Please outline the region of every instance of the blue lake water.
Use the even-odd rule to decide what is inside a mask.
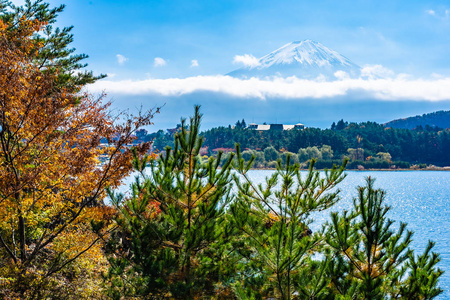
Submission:
[[[319,227],[329,219],[330,211],[337,211],[348,210],[352,208],[352,199],[357,196],[356,187],[365,185],[365,178],[369,176],[376,178],[375,187],[386,190],[385,204],[392,207],[389,213],[389,218],[396,221],[397,226],[400,221],[408,223],[407,229],[414,231],[412,246],[416,254],[422,254],[429,240],[436,241],[434,251],[440,253],[441,261],[438,265],[445,272],[440,280],[440,285],[445,291],[438,299],[450,299],[450,172],[437,171],[346,171],[347,177],[339,185],[341,200],[328,211],[314,216],[314,223],[310,226],[313,230]],[[264,178],[274,172],[269,170],[253,170],[248,174],[257,183],[264,182]],[[133,178],[128,178],[126,185],[131,182]],[[120,190],[125,191],[127,186],[123,186]]]

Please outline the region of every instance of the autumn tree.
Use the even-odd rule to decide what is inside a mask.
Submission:
[[[96,98],[79,93],[84,83],[94,80],[94,76],[78,77],[76,81],[70,72],[82,66],[76,64],[79,58],[71,57],[64,49],[48,45],[50,39],[36,38],[47,31],[53,17],[42,15],[46,12],[55,15],[59,10],[49,11],[44,4],[33,14],[27,9],[15,11],[16,16],[4,10],[0,24],[0,270],[0,296],[43,299],[50,296],[55,297],[74,280],[76,274],[64,273],[77,260],[88,254],[98,259],[100,255],[98,242],[108,229],[107,224],[112,210],[102,205],[105,186],[115,187],[131,170],[131,154],[127,147],[133,140],[133,133],[140,127],[151,123],[152,113],[146,113],[122,123],[108,112],[109,103],[103,103],[103,96]],[[137,154],[145,153],[149,146],[144,144],[137,148]],[[55,52],[49,53],[46,47],[55,48]],[[28,8],[33,5],[27,0]],[[3,0],[1,9],[6,7]]]

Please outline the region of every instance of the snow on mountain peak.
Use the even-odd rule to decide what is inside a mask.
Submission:
[[[283,77],[296,76],[300,78],[315,78],[321,75],[331,78],[335,78],[334,74],[338,71],[342,71],[347,73],[351,76],[359,75],[361,68],[339,53],[326,47],[320,43],[309,39],[302,41],[297,41],[289,43],[259,59],[258,64],[250,66],[243,67],[228,74],[230,76],[247,78],[252,77],[257,77],[278,76]]]
[[[265,65],[268,66],[279,63],[285,64],[289,64],[296,61],[302,64],[322,66],[338,64],[343,65],[351,65],[351,62],[347,58],[317,42],[310,40],[306,40],[304,41],[299,41],[290,43],[261,58],[260,61],[261,65]]]

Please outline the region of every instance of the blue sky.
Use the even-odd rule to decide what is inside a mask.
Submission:
[[[75,48],[90,55],[90,67],[96,71],[114,74],[121,79],[150,77],[157,78],[182,77],[198,75],[225,74],[237,67],[232,62],[235,55],[251,54],[260,57],[292,41],[308,39],[316,40],[346,56],[360,65],[379,64],[400,73],[407,73],[419,76],[428,76],[433,73],[450,75],[450,1],[268,1],[264,0],[212,1],[167,1],[67,0],[63,1],[49,1],[53,4],[65,3],[67,7],[59,19],[61,25],[74,25]],[[157,56],[167,61],[164,67],[154,67],[154,60]],[[117,55],[121,55],[127,59],[124,63],[118,64]],[[191,67],[191,60],[198,60],[198,67]]]
[[[89,54],[89,68],[96,73],[107,73],[110,77],[91,89],[95,91],[106,90],[118,108],[150,107],[166,104],[156,122],[160,128],[172,126],[179,118],[190,114],[193,103],[201,103],[208,114],[214,114],[214,108],[220,107],[220,116],[206,116],[207,126],[226,125],[244,117],[259,122],[307,120],[311,126],[324,127],[343,117],[351,121],[388,121],[393,118],[450,108],[450,1],[299,1],[234,0],[228,1],[179,1],[55,0],[49,2],[53,5],[64,3],[68,6],[59,18],[59,26],[74,25],[75,47],[82,53]],[[317,92],[326,87],[318,87],[316,92],[305,93],[302,84],[309,89],[310,83],[291,83],[300,89],[299,95],[286,94],[286,86],[282,84],[237,82],[219,77],[241,66],[232,62],[236,56],[249,55],[260,57],[290,42],[305,39],[315,40],[347,57],[360,66],[385,70],[391,76],[385,81],[369,82],[365,81],[340,83],[325,96]],[[289,111],[280,112],[273,116],[273,107],[291,107]],[[361,102],[366,106],[373,102],[374,109],[361,110]],[[308,111],[304,116],[292,115],[292,111]],[[326,111],[317,112],[318,106]],[[320,103],[326,103],[329,111]],[[310,116],[316,112],[316,120]],[[13,0],[20,4],[22,0]]]

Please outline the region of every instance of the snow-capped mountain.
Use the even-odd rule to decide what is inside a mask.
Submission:
[[[320,43],[310,40],[291,42],[259,59],[255,66],[245,66],[229,73],[226,75],[242,78],[248,78],[255,77],[260,78],[277,76],[278,77],[286,77],[295,76],[299,78],[309,79],[313,79],[323,75],[327,79],[336,79],[337,77],[346,76],[344,73],[337,71],[342,71],[348,74],[349,77],[356,77],[360,75],[361,68],[344,56],[335,51],[328,48]]]

